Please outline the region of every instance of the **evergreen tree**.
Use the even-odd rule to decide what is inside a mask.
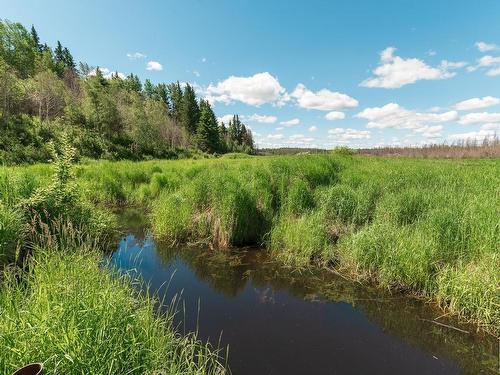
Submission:
[[[157,85],[156,86],[154,90],[154,96],[155,100],[157,100],[163,102],[170,111],[171,105],[169,101],[169,97],[167,85],[163,84],[165,83],[161,83]]]
[[[146,79],[143,86],[143,91],[146,98],[151,99],[152,99],[155,93],[155,89],[154,86],[149,79]]]
[[[169,107],[171,117],[178,125],[181,121],[181,112],[183,96],[182,90],[178,81],[177,83],[172,83],[167,86],[168,91],[170,99],[170,109]]]
[[[254,149],[254,144],[252,132],[248,128],[243,125],[242,130],[242,144],[247,147],[250,151],[253,151]]]
[[[223,121],[221,124],[219,128],[219,141],[220,147],[219,145],[220,150],[218,151],[222,152],[226,152],[228,149],[228,131]]]
[[[62,62],[67,69],[75,70],[76,65],[74,61],[73,57],[70,52],[68,48],[65,47],[63,50]]]
[[[234,151],[237,144],[237,131],[236,127],[235,116],[233,116],[233,120],[229,120],[228,131],[228,144],[229,150]]]
[[[98,66],[95,70],[95,74],[96,80],[102,87],[107,86],[108,82],[104,76],[100,68]]]
[[[54,50],[54,55],[56,62],[63,62],[64,58],[64,51],[62,45],[60,41],[57,41],[57,45],[55,49]]]
[[[196,134],[197,127],[200,116],[200,109],[197,102],[196,95],[193,88],[187,83],[183,93],[182,100],[182,104],[180,118],[182,124],[184,128],[187,132],[189,136]]]
[[[131,74],[126,77],[125,82],[125,88],[130,91],[134,92],[141,93],[142,89],[142,85],[140,80],[138,76],[131,73]]]
[[[202,100],[200,102],[200,110],[199,121],[197,125],[196,143],[199,149],[205,152],[212,153],[219,151],[220,147],[219,133],[218,129],[217,120],[213,111],[208,101]]]
[[[55,49],[54,50],[54,67],[57,74],[58,74],[61,78],[63,74],[65,69],[64,54],[64,50],[60,41],[57,41],[57,45]]]
[[[34,26],[35,25],[32,25],[31,30],[31,35],[33,43],[36,49],[40,52],[42,52],[43,48],[44,47],[40,44],[40,40],[37,32]]]

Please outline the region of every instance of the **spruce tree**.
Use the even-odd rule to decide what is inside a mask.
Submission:
[[[187,132],[190,137],[196,134],[198,122],[200,117],[200,109],[197,102],[195,92],[193,88],[187,83],[183,93],[182,100],[181,114],[180,119],[183,126]]]
[[[42,52],[42,45],[40,44],[40,40],[37,32],[34,26],[35,25],[32,25],[31,30],[31,35],[33,43],[36,49],[40,52]]]
[[[228,149],[228,131],[223,121],[221,124],[219,128],[219,133],[220,151],[222,152],[226,152]]]
[[[167,86],[163,83],[160,83],[155,87],[154,92],[154,96],[155,100],[158,100],[164,103],[167,107],[170,112],[171,108],[171,104],[169,98],[168,90]]]
[[[171,117],[178,125],[181,121],[181,111],[183,98],[183,94],[179,82],[174,83],[170,83],[167,87],[170,99],[170,109],[169,107]]]
[[[219,133],[218,129],[217,120],[213,111],[209,103],[204,100],[200,100],[200,112],[199,121],[197,125],[196,143],[198,148],[204,152],[213,153],[219,151],[220,146]]]
[[[126,77],[125,82],[125,86],[127,90],[139,93],[141,93],[142,89],[142,84],[138,76],[131,73],[131,74]]]
[[[69,49],[65,47],[63,50],[63,55],[62,60],[64,64],[65,68],[73,70],[75,70],[76,65],[74,61],[73,57],[70,52]]]
[[[236,116],[233,116],[233,120],[229,120],[228,133],[228,147],[230,151],[235,151],[235,150],[237,143],[237,134],[236,121]]]
[[[96,81],[98,82],[100,86],[107,86],[108,84],[108,82],[103,75],[103,74],[100,68],[98,67],[96,67],[95,72]]]
[[[62,45],[59,40],[58,42],[57,40],[57,45],[55,49],[54,50],[54,65],[56,73],[57,73],[61,78],[63,74],[65,69],[64,56],[64,51]]]
[[[64,53],[62,45],[60,41],[57,41],[57,45],[55,49],[54,50],[54,55],[55,59],[57,62],[61,61],[61,63],[64,59]]]
[[[146,98],[151,99],[153,98],[155,91],[154,85],[153,85],[149,79],[146,79],[143,86],[143,91]]]

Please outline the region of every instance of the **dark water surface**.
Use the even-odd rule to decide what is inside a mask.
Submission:
[[[434,319],[440,312],[421,302],[353,283],[325,271],[306,271],[299,273],[273,263],[264,250],[251,250],[232,253],[213,253],[206,249],[172,249],[158,245],[150,236],[132,230],[120,242],[112,257],[112,263],[121,269],[140,275],[158,295],[168,301],[175,295],[182,294],[183,310],[177,316],[180,330],[193,331],[198,330],[200,339],[229,348],[228,364],[234,375],[281,374],[496,374],[498,346],[495,340],[437,326],[422,319]],[[439,320],[457,326],[458,322]],[[459,326],[467,331],[472,327]]]

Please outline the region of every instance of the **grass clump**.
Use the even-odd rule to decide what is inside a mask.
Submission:
[[[448,265],[439,274],[437,280],[437,290],[436,297],[441,306],[447,310],[455,312],[464,319],[477,324],[486,330],[498,334],[500,329],[500,253],[490,253],[481,258],[465,263],[458,263],[454,265]]]
[[[17,210],[4,206],[0,201],[0,265],[13,259],[16,248],[20,245],[23,238],[24,230],[24,224],[22,215]]]
[[[319,213],[315,212],[296,217],[292,217],[285,215],[279,218],[277,223],[273,227],[269,236],[268,246],[276,257],[280,259],[287,264],[302,267],[307,266],[315,259],[319,259],[324,253],[328,252],[330,244],[322,217]]]
[[[56,251],[38,249],[34,258],[30,259],[27,272],[22,275],[22,283],[18,281],[17,270],[5,269],[0,295],[0,373],[12,373],[17,368],[34,361],[44,362],[47,373],[82,374],[138,374],[151,373],[174,374],[224,374],[224,368],[218,362],[218,358],[210,348],[198,342],[195,336],[182,336],[176,333],[172,326],[172,313],[162,316],[155,314],[157,301],[145,294],[137,295],[132,288],[130,278],[119,276],[100,266],[101,255],[93,250],[61,248]]]

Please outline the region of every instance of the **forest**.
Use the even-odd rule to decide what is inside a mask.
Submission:
[[[193,87],[188,83],[153,83],[147,79],[142,83],[137,75],[131,74],[125,77],[118,73],[104,74],[100,68],[91,66],[83,61],[77,64],[68,48],[58,41],[54,50],[41,41],[34,26],[28,31],[22,24],[1,20],[0,25],[0,124],[2,131],[0,137],[0,163],[5,164],[44,162],[50,159],[49,141],[59,141],[62,134],[66,134],[77,151],[77,158],[85,158],[117,160],[123,159],[138,160],[157,158],[175,158],[197,154],[222,154],[228,152],[254,153],[254,145],[251,130],[241,122],[237,114],[228,124],[219,123],[209,102],[198,98]]]

